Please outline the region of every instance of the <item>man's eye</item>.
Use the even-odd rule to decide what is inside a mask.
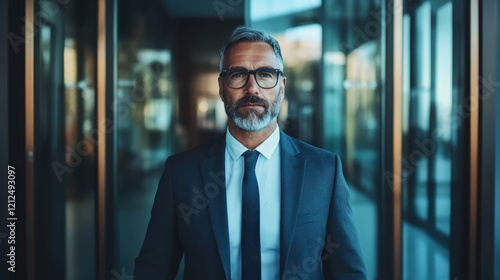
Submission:
[[[259,72],[258,75],[259,77],[264,78],[271,78],[273,77],[273,73],[271,72]]]
[[[236,73],[232,73],[230,76],[231,79],[240,79],[245,77],[246,75],[246,73],[242,72],[234,72]]]

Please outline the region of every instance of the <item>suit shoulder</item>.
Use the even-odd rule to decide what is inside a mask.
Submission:
[[[221,137],[209,143],[205,144],[174,154],[170,156],[167,160],[172,162],[172,163],[177,165],[180,164],[192,164],[197,162],[205,158],[210,157],[210,153],[216,153],[223,148],[223,142]]]
[[[312,145],[308,143],[298,139],[288,136],[296,146],[299,150],[302,155],[313,157],[320,157],[331,158],[335,159],[340,157],[338,155],[330,151]]]

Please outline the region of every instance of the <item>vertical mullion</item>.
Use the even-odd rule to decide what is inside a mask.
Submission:
[[[431,6],[430,27],[431,25],[430,54],[431,61],[430,68],[430,88],[429,97],[430,107],[428,127],[429,127],[426,136],[431,139],[433,131],[436,131],[437,121],[436,117],[437,113],[436,86],[436,66],[435,66],[437,46],[436,29],[437,17],[436,13],[438,5],[432,2],[431,1]],[[437,238],[438,232],[436,222],[436,205],[437,203],[436,198],[437,188],[436,173],[437,149],[427,156],[428,163],[427,166],[427,181],[426,185],[428,202],[427,217],[425,224],[431,236]]]
[[[99,144],[97,151],[97,244],[96,252],[97,279],[102,280],[106,280],[110,278],[110,274],[115,265],[114,250],[114,177],[113,138],[114,140],[113,112],[110,110],[116,85],[116,69],[115,65],[116,57],[115,47],[116,41],[116,0],[98,0],[97,64],[97,125]]]
[[[26,242],[27,246],[27,279],[31,280],[35,279],[36,272],[35,261],[35,213],[34,208],[35,204],[34,199],[34,43],[35,36],[34,15],[34,0],[26,0],[26,18],[25,22],[26,38],[30,38],[25,43],[25,118],[25,127],[26,175],[26,222],[27,238]]]
[[[479,118],[479,111],[477,107],[476,109],[470,110],[470,204],[469,219],[470,223],[469,228],[469,279],[476,279],[477,273],[477,225],[478,213],[477,209],[478,189],[478,152]],[[478,92],[479,90],[479,5],[478,0],[472,0],[470,3],[470,74],[470,104],[479,104]]]
[[[402,209],[401,192],[402,164],[402,92],[403,48],[403,0],[395,0],[393,3],[393,18],[394,22],[393,29],[393,106],[393,157],[393,171],[396,176],[394,176],[393,185],[393,236],[394,244],[393,248],[394,262],[393,266],[394,270],[394,280],[401,279],[402,271],[402,255],[401,251],[402,237],[401,233],[402,229],[402,217],[401,213]]]
[[[478,99],[477,105],[471,101],[471,109],[479,110],[478,163],[477,171],[478,179],[478,218],[480,222],[477,228],[477,239],[479,249],[477,255],[477,278],[484,279],[499,279],[498,270],[498,238],[499,228],[498,201],[500,197],[498,179],[499,174],[498,158],[499,120],[498,83],[499,79],[498,72],[499,63],[498,48],[498,0],[482,0],[479,7],[479,24],[480,28],[479,39],[479,64]]]
[[[106,236],[106,209],[105,205],[106,199],[106,159],[105,155],[106,151],[106,137],[100,120],[105,119],[106,113],[106,74],[106,11],[106,0],[98,0],[98,16],[97,49],[97,122],[99,145],[97,151],[97,231],[96,266],[97,279],[102,280],[106,279],[106,269],[107,265],[106,261],[106,245],[107,241]]]

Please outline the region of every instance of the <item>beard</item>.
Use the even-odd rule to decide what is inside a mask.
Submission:
[[[236,126],[243,130],[252,132],[259,131],[267,127],[274,118],[279,114],[281,102],[280,97],[279,93],[274,100],[273,99],[270,105],[269,102],[255,95],[247,95],[235,102],[231,102],[227,97],[225,92],[223,92],[222,97],[226,113]],[[239,108],[249,104],[254,104],[261,105],[264,109],[264,113],[259,113],[259,111],[254,109],[248,109],[241,112],[238,111]]]

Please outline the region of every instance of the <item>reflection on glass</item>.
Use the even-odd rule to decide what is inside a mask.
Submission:
[[[117,88],[114,98],[112,110],[115,114],[115,135],[114,151],[116,166],[115,180],[116,196],[116,224],[117,264],[129,274],[133,271],[135,258],[139,253],[149,219],[152,202],[166,158],[175,150],[176,110],[177,103],[173,78],[172,54],[167,44],[155,38],[162,37],[160,26],[154,23],[160,18],[166,19],[163,7],[148,6],[134,9],[134,16],[127,14],[132,8],[129,4],[119,2],[123,5],[118,16],[118,33]],[[130,33],[130,21],[134,27]]]
[[[378,51],[378,41],[369,41],[356,48],[348,54],[346,62],[346,78],[343,84],[345,94],[344,137],[345,146],[343,160],[346,175],[350,184],[353,200],[353,208],[359,212],[355,213],[359,234],[369,278],[375,277],[376,273],[375,267],[377,236],[375,230],[377,226],[377,209],[372,200],[376,199],[379,174],[380,153],[379,149],[381,133],[379,96],[378,77],[380,71],[377,64]]]
[[[40,43],[41,65],[41,70],[44,76],[44,80],[47,81],[50,76],[52,68],[51,61],[52,63],[51,54],[52,50],[53,52],[53,47],[51,46],[53,38],[51,25],[42,25],[40,29]]]
[[[211,130],[222,131],[226,128],[227,118],[223,104],[218,97],[199,97],[197,103],[197,119],[198,127],[203,130]]]
[[[321,5],[321,0],[311,0],[307,1],[301,0],[288,0],[285,5],[283,1],[277,0],[251,0],[250,3],[250,18],[252,21],[256,21],[276,17],[283,16],[291,14],[320,7]]]
[[[452,130],[451,126],[452,108],[452,72],[453,64],[452,60],[453,54],[453,37],[452,2],[449,2],[438,9],[436,21],[436,46],[435,75],[436,87],[435,91],[436,103],[436,125],[435,130],[439,141],[436,146],[436,162],[435,166],[436,194],[436,226],[438,230],[448,235],[450,234],[450,221],[451,201],[450,197],[451,179],[451,142]]]
[[[172,105],[172,100],[165,98],[158,98],[147,101],[144,107],[144,125],[147,130],[168,131],[171,121],[171,113],[173,109]]]
[[[452,164],[451,159],[452,139],[455,132],[451,126],[452,112],[453,37],[452,2],[447,2],[432,8],[431,2],[425,2],[416,8],[414,13],[405,15],[404,22],[406,31],[416,30],[414,34],[410,32],[404,39],[405,49],[404,60],[405,68],[410,74],[404,75],[404,108],[409,111],[409,118],[404,119],[403,169],[405,173],[405,180],[403,180],[404,213],[403,234],[403,279],[449,279],[449,254]],[[430,21],[434,15],[435,22]]]
[[[412,95],[411,99],[412,105],[412,115],[410,119],[410,127],[412,131],[411,138],[418,139],[423,139],[429,129],[430,105],[431,75],[431,13],[431,6],[430,2],[425,2],[416,10],[416,20],[419,24],[415,24],[416,34],[415,51],[416,55],[415,64],[415,84],[412,88]],[[415,215],[423,219],[428,219],[428,204],[426,182],[429,180],[427,171],[429,162],[427,157],[420,156],[420,153],[410,153],[408,159],[408,163],[406,167],[410,173],[414,173],[414,176],[410,177],[414,183],[410,188],[414,194],[415,198],[412,202],[415,206]]]
[[[403,279],[449,279],[449,254],[448,249],[444,247],[428,235],[422,232],[422,230],[415,226],[404,222],[403,229]]]
[[[64,60],[65,115],[66,162],[67,166],[76,166],[71,173],[63,174],[66,187],[66,256],[67,266],[66,275],[67,279],[87,279],[95,277],[95,200],[96,160],[95,156],[98,143],[95,117],[96,111],[93,65],[95,56],[92,49],[82,44],[78,44],[80,38],[65,37]],[[83,72],[82,69],[89,69]]]
[[[321,59],[322,47],[322,27],[318,24],[310,24],[297,27],[288,28],[281,34],[275,35],[280,44],[285,63],[284,74],[287,78],[286,92],[285,97],[287,101],[279,116],[282,128],[291,135],[305,141],[319,145],[320,141],[317,130],[318,124],[316,120],[318,112],[318,102],[320,99],[318,70]]]
[[[411,93],[410,76],[411,70],[410,65],[410,51],[411,47],[410,45],[411,23],[410,17],[407,13],[403,17],[403,71],[402,75],[403,79],[402,83],[403,87],[403,101],[402,116],[403,118],[402,123],[402,127],[403,137],[407,136],[409,131],[410,115],[410,99]]]
[[[219,134],[224,131],[225,131],[227,122],[227,116],[225,112],[224,105],[221,101],[218,90],[218,81],[219,71],[214,72],[207,72],[201,73],[193,77],[192,93],[196,93],[196,105],[197,126],[200,134]]]
[[[349,179],[352,184],[370,194],[375,196],[375,187],[372,182],[376,175],[379,160],[378,153],[378,145],[380,136],[378,99],[377,92],[377,68],[375,59],[377,55],[377,43],[373,41],[364,44],[355,49],[348,55],[346,77],[344,84],[346,95],[345,135],[346,151],[344,162],[350,174],[357,174]]]

